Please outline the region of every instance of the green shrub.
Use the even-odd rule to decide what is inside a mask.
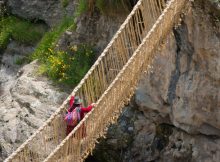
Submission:
[[[61,3],[64,8],[66,8],[68,6],[69,2],[69,0],[61,0]]]
[[[32,55],[32,60],[37,59],[39,60],[41,64],[38,72],[41,74],[44,74],[57,83],[66,84],[66,85],[75,86],[82,78],[88,70],[93,63],[94,53],[91,47],[87,45],[81,45],[69,47],[69,53],[62,51],[56,50],[56,45],[58,40],[62,33],[67,30],[76,30],[76,25],[73,20],[73,18],[65,18],[60,25],[45,34]]]
[[[86,0],[79,0],[79,4],[76,10],[75,17],[78,17],[82,14],[88,11],[88,1]]]
[[[12,34],[12,38],[18,41],[19,42],[27,44],[33,44],[39,41],[42,37],[44,33],[44,29],[42,27],[38,26],[26,21],[22,22],[23,21],[15,21],[15,24],[13,24]]]
[[[88,10],[94,10],[92,9],[96,7],[104,14],[108,14],[110,15],[115,13],[116,12],[120,12],[124,13],[125,11],[129,11],[130,7],[131,9],[131,4],[126,0],[79,0],[79,2],[78,6],[76,10],[76,14],[75,16],[77,17],[84,13],[89,11],[90,13],[93,12]]]
[[[0,49],[5,49],[6,48],[10,38],[10,32],[3,31],[1,32],[0,33]]]
[[[55,81],[55,82],[62,83],[69,85],[74,86],[80,81],[89,69],[93,62],[94,57],[94,53],[91,47],[90,47],[86,45],[81,45],[77,46],[71,47],[72,53],[68,53],[63,51],[55,51],[49,48],[50,54],[45,64],[42,66],[40,70],[44,73],[48,75],[51,79]]]
[[[105,3],[104,0],[96,0],[96,7],[102,12],[104,12],[105,8],[104,10],[105,7]]]
[[[15,62],[15,64],[20,65],[24,64],[25,62],[25,58],[17,58]]]
[[[30,55],[20,58],[18,58],[15,60],[15,64],[20,65],[24,64],[25,63],[30,63],[31,61]]]
[[[4,48],[7,46],[8,42],[9,39],[11,38],[21,43],[29,44],[33,44],[39,41],[43,35],[45,31],[45,29],[40,25],[31,23],[31,22],[20,19],[13,16],[9,16],[7,17],[2,17],[0,21],[0,48]]]
[[[40,42],[35,50],[35,51],[32,56],[32,59],[38,59],[42,62],[45,62],[50,55],[51,54],[49,50],[50,49],[54,49],[59,38],[61,34],[67,30],[69,28],[75,26],[73,22],[73,18],[65,18],[61,23],[60,25],[50,31],[46,33]]]

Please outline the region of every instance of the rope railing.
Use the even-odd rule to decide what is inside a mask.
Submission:
[[[132,55],[142,41],[142,40],[154,24],[152,18],[156,19],[161,13],[165,5],[164,0],[157,0],[157,2],[154,0],[140,0],[134,8],[106,48],[86,75],[75,89],[71,95],[76,95],[80,96],[83,100],[84,105],[87,105],[89,103],[95,102],[99,99],[109,86]],[[58,110],[46,121],[42,127],[41,127],[10,156],[5,160],[6,162],[15,161],[43,161],[60,143],[66,136],[65,133],[66,126],[63,120],[63,116],[68,106],[69,96],[64,102]],[[155,5],[160,7],[155,11]]]
[[[83,120],[54,151],[48,157],[44,162],[58,162],[83,161],[86,157],[92,150],[95,146],[96,141],[100,136],[104,136],[106,129],[110,124],[115,122],[121,111],[125,103],[127,103],[133,94],[136,86],[142,74],[147,68],[151,63],[154,57],[154,49],[158,46],[160,42],[172,29],[180,12],[186,6],[187,0],[171,0],[169,4],[154,25],[141,44],[119,73],[115,79],[101,97],[98,101],[96,108],[91,111]],[[85,137],[81,136],[85,130],[88,135]]]
[[[66,138],[65,133],[66,126],[63,118],[70,96],[67,99],[55,113],[46,121],[44,125],[12,154],[5,162],[21,162],[32,161],[36,162],[40,161],[51,162],[82,161],[94,147],[98,137],[103,136],[109,124],[115,122],[124,104],[129,101],[142,72],[149,64],[153,58],[153,51],[161,39],[166,36],[167,32],[172,28],[174,20],[176,14],[180,12],[185,4],[189,0],[171,0],[165,10],[165,0],[140,0],[129,15],[109,44],[83,79],[75,89],[71,95],[79,95],[83,100],[84,105],[87,105],[88,103],[97,102],[97,106],[89,113],[85,117],[70,134]]]

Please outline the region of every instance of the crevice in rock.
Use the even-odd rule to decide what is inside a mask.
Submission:
[[[159,151],[161,151],[168,145],[169,141],[169,136],[173,133],[172,128],[175,126],[167,124],[163,123],[156,126],[156,134],[153,141],[151,145],[151,148],[154,152],[156,148]]]
[[[34,124],[35,123],[30,123],[32,122],[27,119],[25,118],[27,117],[20,116],[20,120],[26,123],[28,127],[29,126],[35,129],[37,129],[39,127]]]
[[[173,30],[176,42],[177,49],[176,50],[175,66],[175,70],[172,72],[171,79],[168,90],[168,102],[171,106],[172,104],[172,103],[175,97],[176,97],[176,93],[175,93],[178,80],[179,80],[180,74],[180,55],[181,47],[182,43],[181,36],[178,31],[178,28],[177,30]]]
[[[194,51],[193,45],[190,42],[188,38],[188,31],[187,26],[182,20],[181,26],[176,29],[173,30],[174,35],[176,43],[176,47],[175,66],[175,70],[172,72],[171,79],[168,90],[168,103],[172,106],[173,101],[176,97],[176,89],[178,82],[179,79],[182,74],[181,74],[181,57],[184,55],[187,55],[187,60],[186,71],[182,73],[184,73],[184,75],[188,75],[188,74],[190,70],[190,66],[192,62],[192,58]]]
[[[20,106],[21,108],[25,108],[29,113],[35,115],[35,111],[32,109],[30,103],[28,102],[17,100],[16,101]]]
[[[194,133],[190,133],[183,129],[179,127],[177,127],[174,125],[169,125],[173,128],[174,130],[174,128],[180,132],[184,132],[186,134],[190,136],[199,137],[199,136],[210,139],[211,140],[213,140],[220,139],[220,136],[211,134],[210,135],[199,132]]]
[[[202,136],[211,140],[215,140],[220,139],[220,137],[216,135],[209,135],[200,133],[195,136]],[[189,135],[191,135],[190,133]]]

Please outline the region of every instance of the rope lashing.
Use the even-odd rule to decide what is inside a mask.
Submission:
[[[190,1],[188,0],[170,0],[166,5],[165,0],[139,0],[127,18],[103,52],[82,80],[60,107],[36,132],[5,160],[5,162],[42,162],[62,162],[79,161],[83,161],[95,146],[98,138],[105,135],[108,126],[116,121],[124,105],[128,103],[135,90],[137,84],[140,78],[154,59],[155,49],[160,46],[161,40],[167,36],[175,25],[176,17],[186,8]],[[65,136],[66,124],[63,119],[71,95],[76,95],[83,99],[83,104],[87,105],[95,101],[98,105],[90,112],[83,119],[67,137]],[[82,135],[86,132],[86,136]]]

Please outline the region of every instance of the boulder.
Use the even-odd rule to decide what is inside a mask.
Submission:
[[[61,105],[64,99],[69,95],[56,86],[44,76],[38,75],[38,70],[39,64],[35,61],[29,64],[25,65],[17,65],[15,62],[17,58],[21,58],[33,51],[32,47],[23,45],[19,45],[15,42],[11,42],[2,57],[2,62],[0,70],[1,71],[0,76],[1,93],[0,96],[0,131],[0,161],[9,155],[14,150],[24,142],[38,128],[43,124],[45,120],[49,118],[52,113]]]
[[[203,3],[194,2],[195,6],[185,17],[181,25],[174,31],[174,35],[170,35],[167,39],[168,44],[163,48],[162,52],[158,51],[160,57],[156,57],[152,65],[153,68],[151,74],[146,74],[140,82],[136,92],[136,103],[140,106],[140,110],[147,113],[149,109],[157,111],[163,116],[169,116],[172,124],[192,134],[196,134],[200,133],[208,135],[215,135],[220,136],[220,122],[219,118],[220,112],[220,52],[220,23],[213,17],[210,6],[206,3],[202,4]]]
[[[68,1],[68,5],[67,6],[63,6],[64,4],[63,0],[7,0],[5,3],[8,10],[12,14],[25,19],[36,21],[42,21],[46,23],[46,24],[50,26],[54,26],[58,23],[66,16],[73,16],[75,9],[76,3],[75,5],[75,0]]]

